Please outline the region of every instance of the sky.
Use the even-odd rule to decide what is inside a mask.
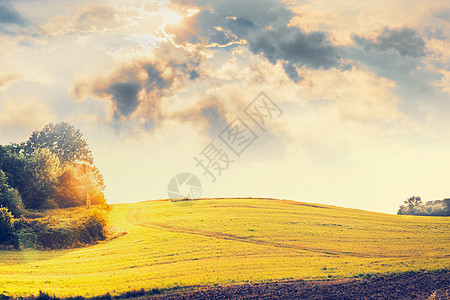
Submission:
[[[24,141],[36,130],[51,122],[69,122],[82,131],[93,153],[95,162],[104,176],[109,204],[168,198],[169,182],[180,173],[192,174],[201,184],[202,197],[271,197],[326,204],[395,214],[404,200],[414,195],[426,201],[450,197],[449,169],[450,161],[450,7],[448,1],[387,1],[325,0],[304,1],[246,0],[98,1],[0,0],[0,145]]]

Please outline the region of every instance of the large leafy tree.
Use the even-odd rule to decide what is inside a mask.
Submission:
[[[60,177],[58,184],[56,201],[59,207],[67,207],[85,205],[88,197],[89,197],[91,204],[103,204],[106,202],[104,194],[105,185],[104,184],[103,178],[96,166],[85,164],[66,165]]]
[[[37,209],[78,206],[86,204],[89,198],[91,204],[102,204],[106,202],[104,194],[105,187],[102,175],[94,165],[92,155],[87,143],[80,131],[67,123],[47,124],[42,130],[34,132],[26,142],[19,144],[12,144],[8,146],[0,146],[0,170],[3,169],[4,173],[0,174],[0,188],[2,188],[1,182],[4,182],[3,194],[17,202],[21,198],[26,208]],[[14,206],[2,199],[0,193],[0,204],[4,203],[10,210],[14,211]]]
[[[48,149],[40,149],[34,151],[33,155],[27,168],[30,175],[30,179],[27,184],[22,195],[25,206],[33,209],[42,208],[47,202],[55,197],[58,181],[61,174],[61,168],[59,158]]]
[[[15,144],[5,146],[0,146],[0,168],[4,171],[8,185],[16,189],[21,193],[23,193],[27,183],[30,179],[30,175],[27,168],[31,160],[25,156],[22,149],[19,145]]]
[[[87,141],[83,137],[81,131],[68,123],[63,122],[61,123],[49,123],[41,130],[33,132],[30,138],[23,145],[24,152],[28,155],[32,155],[37,149],[48,149],[59,158],[61,164],[72,163],[85,163],[92,164],[93,162],[92,154],[88,147]]]
[[[21,215],[23,209],[23,205],[22,200],[17,190],[9,186],[7,182],[7,178],[4,172],[0,168],[0,205],[6,208],[16,216]]]
[[[409,206],[410,207],[415,207],[421,205],[423,203],[421,199],[421,197],[413,196],[404,201],[405,205]]]

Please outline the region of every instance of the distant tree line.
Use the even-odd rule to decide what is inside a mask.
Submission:
[[[104,204],[106,200],[104,194],[105,187],[103,177],[96,166],[94,166],[92,154],[81,132],[68,123],[50,123],[41,130],[33,132],[29,139],[23,143],[0,146],[0,205],[6,208],[16,217],[20,216],[25,210],[34,209],[48,209],[72,207],[85,205],[88,198],[92,204]]]
[[[401,205],[397,213],[399,215],[410,215],[431,216],[450,216],[450,198],[442,200],[428,201],[423,203],[420,197],[413,196],[404,201],[404,205]]]

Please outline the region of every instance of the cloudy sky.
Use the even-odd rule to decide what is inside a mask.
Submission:
[[[25,141],[32,132],[51,122],[67,121],[81,129],[89,143],[97,165],[105,176],[109,203],[128,202],[166,198],[168,182],[176,174],[186,172],[196,175],[202,183],[204,197],[275,197],[393,213],[408,196],[419,195],[426,201],[450,197],[449,168],[450,162],[450,6],[447,1],[384,1],[329,0],[299,1],[251,0],[95,1],[0,0],[0,144]]]

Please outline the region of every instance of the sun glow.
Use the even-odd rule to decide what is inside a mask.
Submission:
[[[183,18],[183,16],[172,10],[165,8],[159,11],[163,19],[163,27],[167,26],[168,25],[175,25],[179,23]]]

